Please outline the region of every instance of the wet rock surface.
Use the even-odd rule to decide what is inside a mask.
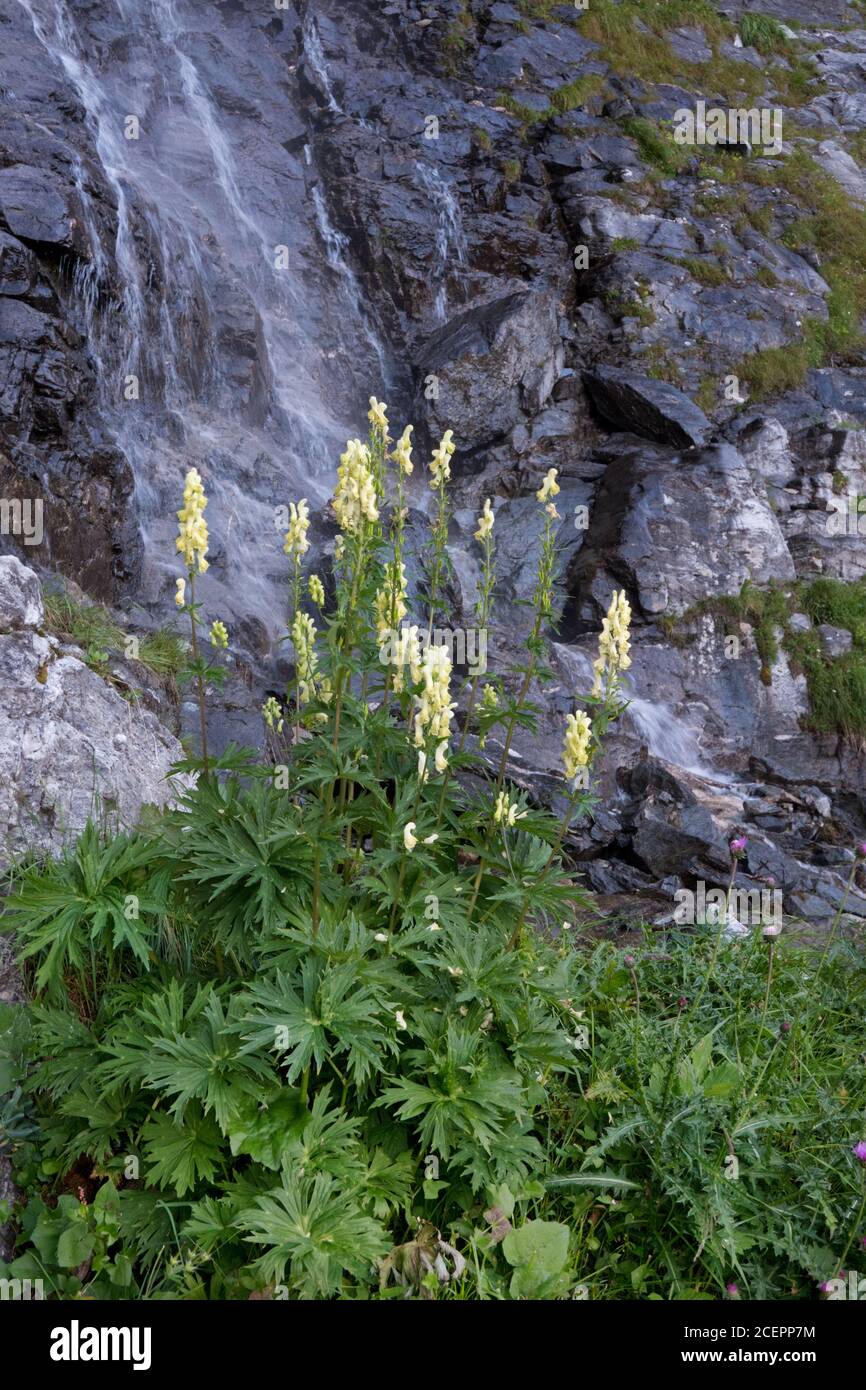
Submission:
[[[359,432],[371,390],[389,401],[392,422],[413,418],[421,450],[448,427],[456,433],[450,626],[470,626],[477,572],[473,519],[485,496],[494,498],[502,610],[488,647],[493,670],[518,652],[539,526],[534,492],[548,467],[559,469],[565,601],[550,682],[533,692],[544,713],[537,734],[516,741],[513,775],[535,794],[558,802],[562,719],[588,685],[598,623],[614,587],[625,588],[634,610],[633,701],[600,765],[602,809],[572,845],[599,893],[640,892],[669,901],[677,883],[727,881],[726,842],[735,831],[748,835],[747,881],[780,885],[790,912],[832,917],[850,871],[844,848],[866,833],[865,768],[857,741],[815,718],[815,664],[856,661],[862,637],[809,607],[804,587],[828,578],[855,585],[865,574],[866,362],[857,344],[824,350],[839,328],[833,264],[808,230],[814,212],[788,159],[812,158],[838,191],[837,219],[866,198],[860,134],[866,125],[866,30],[846,0],[766,0],[718,5],[733,25],[719,41],[697,24],[669,33],[670,71],[653,83],[612,62],[596,30],[569,6],[304,0],[273,10],[249,0],[212,8],[159,0],[129,12],[103,2],[0,0],[0,80],[8,96],[0,125],[0,495],[46,499],[45,539],[38,548],[7,532],[0,541],[42,572],[58,568],[91,592],[166,619],[173,589],[173,517],[184,469],[195,462],[211,496],[212,565],[203,597],[207,617],[225,618],[246,673],[215,719],[214,741],[252,736],[263,694],[280,690],[288,670],[281,635],[285,576],[274,509],[305,494],[314,512],[315,565],[326,574],[334,537],[325,508],[342,440]],[[674,151],[657,133],[700,97],[726,107],[733,98],[784,112],[783,150]],[[765,53],[735,41],[741,15],[758,12],[799,24],[791,49]],[[745,586],[791,595],[781,628],[747,605],[731,606]],[[420,535],[430,497],[416,468],[412,529]]]

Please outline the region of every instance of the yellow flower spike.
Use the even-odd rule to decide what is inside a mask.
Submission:
[[[185,604],[186,579],[180,576],[176,581],[176,585],[175,602],[178,608],[183,608]]]
[[[210,639],[211,643],[215,648],[224,649],[228,648],[228,632],[226,627],[222,621],[218,620],[213,620],[210,630]]]
[[[296,670],[298,683],[298,698],[301,706],[307,703],[317,695],[317,674],[318,664],[315,646],[317,633],[313,620],[305,613],[300,611],[295,614],[290,632],[295,651]]]
[[[546,503],[559,494],[560,488],[556,481],[558,470],[554,468],[548,470],[541,487],[536,494],[536,497],[539,502]]]
[[[379,517],[369,449],[360,440],[349,440],[338,469],[338,481],[332,504],[342,531],[347,534],[355,534],[361,531],[366,522],[376,522]]]
[[[207,569],[208,530],[204,517],[207,501],[202,481],[197,469],[191,468],[186,474],[183,497],[183,506],[177,513],[179,525],[176,548],[182,555],[188,569],[204,573]]]
[[[285,554],[293,559],[300,560],[310,547],[307,535],[309,527],[309,509],[306,499],[302,499],[296,504],[290,503],[290,518],[283,549]]]
[[[450,701],[451,662],[445,646],[426,646],[421,661],[420,677],[421,691],[416,697],[415,724],[414,740],[416,747],[425,748],[428,739],[435,739],[447,749],[447,741],[450,736],[450,723],[456,704]],[[444,749],[437,750],[437,764],[445,756]]]
[[[605,675],[614,682],[621,672],[628,670],[631,665],[630,650],[630,624],[632,612],[624,591],[614,591],[607,614],[602,622],[602,629],[599,639],[599,656],[593,664],[594,675],[593,696],[601,695]]]
[[[585,712],[579,711],[566,717],[566,731],[562,754],[564,770],[567,780],[575,781],[581,769],[588,766],[592,734],[591,722]]]
[[[281,709],[275,698],[271,696],[266,701],[262,707],[262,714],[265,722],[271,730],[281,734],[284,726]]]
[[[494,516],[491,505],[491,498],[486,498],[484,504],[482,511],[478,518],[478,528],[474,534],[474,538],[481,542],[492,532],[494,524]]]
[[[405,601],[407,593],[407,582],[405,568],[402,562],[390,561],[385,566],[383,587],[375,595],[374,608],[376,617],[377,639],[380,647],[393,635],[394,630],[408,612]]]
[[[310,574],[308,582],[309,593],[311,599],[320,609],[324,607],[325,601],[325,593],[323,583],[320,577],[315,574]]]

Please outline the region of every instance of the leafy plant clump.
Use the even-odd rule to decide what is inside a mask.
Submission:
[[[441,1232],[495,1192],[542,1193],[547,1093],[555,1077],[575,1074],[576,958],[542,930],[569,920],[582,893],[563,868],[561,847],[571,819],[590,805],[589,768],[607,726],[619,713],[618,679],[628,663],[628,603],[614,594],[600,645],[594,690],[563,723],[564,813],[554,817],[506,781],[509,752],[517,727],[535,728],[534,682],[545,677],[546,628],[554,620],[559,488],[551,469],[537,490],[543,533],[526,658],[511,686],[470,672],[462,734],[452,730],[458,688],[450,653],[436,629],[447,589],[451,435],[447,432],[428,466],[433,512],[420,624],[409,622],[404,563],[405,479],[413,470],[410,426],[392,450],[384,407],[372,399],[369,442],[349,441],[332,503],[341,528],[328,582],[304,572],[309,514],[305,499],[291,505],[285,545],[289,566],[287,625],[296,667],[283,703],[270,698],[263,709],[274,761],[263,765],[238,748],[217,759],[207,750],[206,699],[221,669],[205,657],[202,595],[208,564],[207,496],[197,469],[187,473],[176,544],[183,566],[174,601],[189,620],[193,678],[202,717],[200,753],[176,769],[196,776],[175,807],[109,839],[91,825],[64,858],[19,868],[6,915],[31,997],[17,1049],[21,1115],[8,1123],[30,1192],[12,1277],[49,1276],[55,1293],[85,1288],[94,1296],[169,1296],[195,1287],[214,1297],[245,1297],[252,1291],[314,1299],[420,1285],[433,1271],[462,1266]],[[562,1284],[562,1233],[518,1223],[503,1256],[518,1296]],[[487,501],[478,520],[481,583],[474,621],[486,637],[495,589],[494,511]],[[211,647],[227,648],[229,632],[218,618],[208,627]],[[500,751],[490,767],[478,749],[496,730]]]
[[[28,1004],[0,1008],[0,1145],[25,1196],[13,1215],[18,1248],[0,1278],[41,1281],[46,1296],[130,1299],[475,1299],[811,1297],[838,1272],[864,1234],[866,1171],[859,1158],[866,1080],[858,1059],[866,973],[860,953],[832,933],[822,954],[754,932],[748,942],[724,942],[721,925],[647,936],[634,953],[580,939],[574,923],[584,897],[561,853],[572,817],[590,806],[592,761],[621,704],[619,676],[629,665],[629,603],[614,593],[601,636],[593,689],[563,721],[563,815],[546,812],[506,777],[514,733],[538,720],[533,695],[556,610],[558,482],[550,469],[536,492],[544,524],[525,660],[509,681],[471,670],[464,684],[462,730],[452,729],[458,684],[447,647],[432,637],[447,595],[451,436],[447,432],[428,465],[433,504],[424,589],[411,600],[423,622],[411,622],[404,564],[405,480],[414,467],[409,428],[391,450],[385,407],[371,399],[369,442],[349,441],[332,503],[340,528],[328,583],[305,569],[310,515],[304,499],[291,506],[284,549],[289,563],[287,622],[296,668],[284,700],[265,703],[272,761],[264,765],[242,750],[202,752],[177,768],[196,777],[175,805],[110,838],[91,825],[61,860],[18,866],[6,914],[28,991]],[[201,709],[219,670],[202,652],[208,538],[204,481],[190,469],[179,514],[177,604],[188,616]],[[479,580],[475,622],[486,631],[496,593],[495,513],[488,499],[478,519]],[[731,894],[746,841],[732,842]],[[229,632],[215,619],[209,642],[223,651]]]

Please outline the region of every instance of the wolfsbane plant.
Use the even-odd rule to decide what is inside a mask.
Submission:
[[[263,711],[274,742],[295,729],[276,766],[259,764],[237,752],[209,755],[203,719],[201,755],[181,765],[199,776],[175,806],[105,844],[91,827],[62,860],[23,869],[7,914],[31,993],[20,1078],[39,1134],[27,1150],[43,1177],[76,1175],[80,1213],[33,1198],[22,1218],[23,1268],[37,1259],[56,1267],[58,1293],[72,1280],[106,1296],[242,1295],[262,1287],[300,1297],[347,1296],[379,1274],[414,1268],[416,1282],[447,1260],[433,1235],[410,1260],[393,1253],[419,1242],[419,1221],[435,1233],[501,1194],[541,1192],[548,1088],[576,1072],[575,1026],[581,988],[575,954],[542,929],[570,915],[582,893],[561,865],[562,822],[508,788],[506,759],[490,771],[470,740],[502,721],[508,742],[518,722],[532,722],[525,676],[519,695],[501,708],[484,695],[474,732],[472,695],[457,750],[453,746],[453,673],[446,649],[422,642],[411,622],[381,662],[382,621],[408,616],[402,557],[403,481],[411,469],[408,428],[390,454],[386,407],[371,398],[369,442],[350,441],[341,460],[334,509],[340,526],[330,610],[318,575],[302,583],[309,513],[303,500],[292,506],[285,550],[291,561],[289,627],[297,669],[282,704],[271,697]],[[189,613],[202,711],[210,672],[198,655],[195,578],[207,569],[204,485],[193,469],[186,480],[178,546],[188,568],[175,600]],[[557,475],[550,471],[538,494],[546,513],[528,672],[534,671],[553,609]],[[619,710],[615,678],[582,715],[583,742],[566,741],[565,770],[588,769],[602,728]],[[448,466],[455,447],[449,433],[434,452],[433,602],[446,564]],[[561,1233],[533,1231],[512,1243],[517,1296],[527,1296],[535,1240],[561,1246]],[[484,620],[494,603],[493,511],[487,503],[479,520]],[[121,1258],[104,1232],[129,1229]],[[582,783],[569,798],[569,815],[589,798]],[[227,629],[216,619],[210,641],[225,648]],[[521,933],[527,919],[543,930]]]

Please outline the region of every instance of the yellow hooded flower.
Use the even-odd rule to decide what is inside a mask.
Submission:
[[[491,499],[487,498],[484,503],[483,509],[478,519],[478,528],[474,534],[475,539],[481,542],[492,532],[494,524],[494,515],[491,506]]]
[[[414,427],[410,424],[405,427],[403,434],[397,443],[391,456],[398,466],[402,475],[409,476],[413,471],[413,465],[411,456],[412,450],[410,437]]]
[[[368,412],[368,420],[373,428],[379,430],[384,438],[387,438],[389,424],[386,412],[388,407],[383,403],[378,402],[374,395],[369,398],[370,409]]]
[[[539,502],[546,503],[559,494],[560,489],[556,481],[558,471],[554,468],[550,468],[547,473],[541,487],[536,494],[536,497]]]
[[[176,587],[175,602],[178,608],[183,608],[185,604],[186,579],[180,576],[176,581]]]

